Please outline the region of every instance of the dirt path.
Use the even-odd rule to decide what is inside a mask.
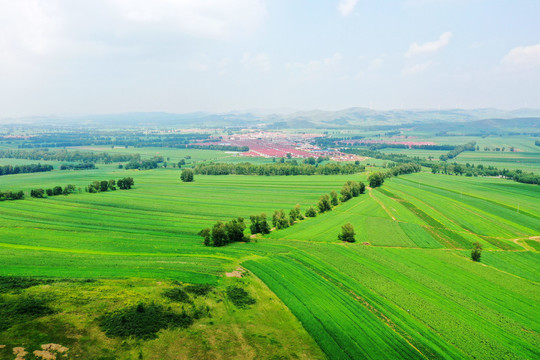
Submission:
[[[372,194],[372,190],[371,188],[367,188],[369,189],[369,193],[370,197],[374,199],[385,211],[394,221],[398,221],[397,220],[388,208],[378,199]]]

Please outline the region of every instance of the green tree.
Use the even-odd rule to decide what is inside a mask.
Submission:
[[[332,190],[330,193],[331,203],[332,206],[337,206],[339,203],[338,195],[336,191]]]
[[[348,224],[343,225],[341,229],[341,233],[339,234],[338,235],[338,239],[342,241],[349,242],[355,242],[355,232],[352,224],[350,223],[346,223]]]
[[[228,239],[227,238],[227,232],[226,227],[224,223],[220,221],[218,221],[213,227],[211,233],[210,246],[214,246],[217,247],[226,245]]]
[[[44,196],[44,190],[40,188],[39,189],[35,189],[31,190],[31,197],[38,198],[43,198]]]
[[[203,237],[204,239],[204,245],[206,246],[210,246],[211,244],[211,228],[205,228],[198,233],[198,235]]]
[[[323,213],[327,211],[330,211],[332,208],[329,195],[326,194],[321,196],[317,205],[318,208],[320,213]]]
[[[482,250],[482,244],[478,242],[473,243],[474,247],[471,252],[471,259],[476,262],[480,262]]]
[[[194,173],[192,169],[184,169],[183,171],[182,169],[181,177],[180,177],[183,182],[193,182],[194,180]]]
[[[251,223],[250,226],[250,230],[252,234],[255,234],[259,233],[264,234],[268,234],[270,231],[270,227],[267,221],[267,219],[266,214],[262,213],[264,214],[250,216]]]
[[[368,181],[371,188],[375,188],[381,186],[384,182],[384,175],[380,172],[375,172],[371,174],[370,174],[368,178]]]
[[[341,196],[341,201],[344,202],[345,202],[352,198],[352,191],[351,186],[347,183],[343,185],[341,191],[340,190]]]
[[[288,227],[290,223],[286,215],[285,214],[284,210],[276,210],[273,215],[272,220],[273,225],[277,230],[281,229],[286,228]]]
[[[316,209],[312,206],[311,206],[306,210],[305,215],[307,217],[316,217],[317,214]]]
[[[234,219],[226,223],[225,226],[227,237],[226,243],[239,242],[248,242],[249,238],[244,235],[244,231],[246,227],[245,223],[243,218],[239,217],[236,219]]]

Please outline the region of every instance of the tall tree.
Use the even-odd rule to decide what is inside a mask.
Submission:
[[[476,242],[472,245],[474,245],[474,247],[471,252],[471,259],[476,262],[480,262],[482,250],[482,245],[480,242]]]
[[[192,169],[183,169],[180,177],[183,182],[193,182],[194,180],[194,173]]]
[[[352,224],[350,223],[346,223],[348,224],[343,225],[341,229],[341,233],[339,234],[338,235],[338,239],[342,241],[349,242],[355,242],[355,232]]]

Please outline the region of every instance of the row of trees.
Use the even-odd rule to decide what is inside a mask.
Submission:
[[[532,172],[525,172],[519,169],[514,170],[506,169],[501,169],[491,166],[484,167],[482,164],[477,165],[452,163],[451,164],[445,163],[433,164],[431,167],[431,173],[438,173],[450,175],[463,175],[471,177],[474,176],[486,176],[501,177],[522,183],[531,184],[540,184],[540,175]]]
[[[60,166],[60,170],[87,170],[96,169],[96,167],[94,163],[80,163],[76,164],[63,164]]]
[[[123,167],[126,169],[132,169],[145,170],[154,169],[158,168],[159,164],[164,162],[164,160],[163,156],[154,156],[153,158],[145,160],[135,159],[132,160]]]
[[[98,131],[90,131],[54,132],[39,134],[28,139],[18,147],[22,148],[39,148],[77,146],[102,145],[121,146],[127,148],[128,146],[137,147],[162,147],[185,148],[189,143],[210,140],[211,134],[190,133],[188,134],[180,133],[150,134],[140,131],[119,130],[113,131]]]
[[[496,176],[522,183],[533,184],[540,184],[540,175],[531,172],[527,173],[519,169],[513,170],[505,169],[501,169],[491,166],[485,166],[482,164],[477,164],[475,169],[474,165],[464,166],[463,164],[432,161],[421,158],[417,156],[411,157],[404,154],[388,154],[377,151],[354,149],[341,149],[344,152],[385,160],[389,160],[399,164],[408,163],[413,163],[417,165],[430,168],[433,173],[437,173],[473,176]],[[390,166],[398,166],[391,163]]]
[[[406,164],[393,165],[390,169],[385,172],[375,172],[371,173],[368,177],[369,186],[372,188],[380,187],[384,182],[386,178],[394,177],[399,175],[408,174],[416,172],[420,172],[422,168],[419,164],[413,163],[404,163]]]
[[[49,172],[53,170],[53,165],[43,165],[39,164],[17,165],[14,166],[10,165],[0,166],[0,176],[5,175],[24,173]]]
[[[11,191],[7,190],[9,191],[0,191],[0,201],[13,200],[19,200],[24,199],[24,192],[22,191],[23,190],[14,192],[15,191]]]
[[[205,246],[219,247],[235,242],[249,242],[249,238],[244,233],[246,226],[243,218],[239,217],[238,218],[224,223],[224,222],[219,221],[211,228],[206,228],[200,231],[198,235],[203,237]]]
[[[41,149],[27,150],[0,150],[0,158],[12,158],[36,160],[49,161],[49,160],[71,162],[80,162],[93,163],[100,162],[104,163],[123,162],[134,160],[140,160],[140,154],[115,154],[78,151],[69,151],[61,149],[50,150],[46,148]]]
[[[455,148],[446,154],[440,156],[440,160],[445,161],[449,160],[447,159],[452,159],[456,157],[461,153],[465,151],[475,151],[476,149],[476,142],[473,141],[466,144],[456,146]]]
[[[229,163],[209,163],[199,164],[194,167],[195,174],[208,175],[228,175],[232,174],[241,175],[263,175],[267,176],[308,175],[327,175],[352,174],[364,171],[364,165],[348,163],[344,164],[331,163],[322,165],[300,164],[292,162],[265,164],[259,165],[246,162],[237,164]]]
[[[117,190],[117,187],[122,190],[126,190],[131,189],[134,184],[134,181],[132,177],[125,177],[116,181],[113,179],[110,180],[94,181],[85,188],[85,191],[89,193],[95,193],[100,192],[113,191]]]
[[[66,195],[74,193],[77,191],[75,185],[69,184],[63,188],[60,186],[56,186],[52,188],[45,189],[41,188],[36,189],[32,189],[30,193],[31,197],[36,198],[44,198],[45,194],[50,197],[52,196],[63,195],[61,194]]]
[[[272,218],[272,225],[277,230],[287,228],[293,225],[299,220],[303,220],[307,217],[315,217],[319,213],[323,213],[332,210],[333,207],[339,205],[340,201],[339,195],[335,190],[329,193],[321,196],[317,205],[317,209],[311,205],[303,215],[299,203],[295,206],[287,213],[283,209],[274,211]],[[246,226],[243,218],[237,218],[225,223],[219,221],[211,228],[206,228],[200,231],[199,235],[203,237],[205,246],[223,246],[233,242],[241,241],[246,242],[250,240],[244,233]],[[354,197],[356,197],[365,192],[365,184],[352,181],[347,181],[343,186],[341,190],[341,202],[345,202]],[[251,234],[267,234],[271,231],[266,214],[262,213],[263,214],[250,216],[250,227]],[[354,230],[350,233],[349,225],[352,229],[352,225],[348,224],[347,231],[343,236],[343,241],[354,242]]]

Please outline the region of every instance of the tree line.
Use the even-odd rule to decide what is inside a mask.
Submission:
[[[465,151],[475,151],[476,149],[476,142],[473,141],[466,144],[456,146],[455,148],[446,154],[440,156],[440,160],[443,161],[447,161],[448,159],[452,159],[456,157],[461,153]]]
[[[271,219],[273,227],[277,230],[287,228],[308,217],[314,217],[325,212],[330,211],[336,206],[362,194],[365,192],[365,184],[361,182],[352,181],[348,180],[341,188],[341,198],[335,190],[320,197],[316,207],[310,206],[303,215],[299,203],[287,212],[283,209],[274,211]],[[216,247],[223,246],[235,242],[249,242],[251,239],[244,234],[246,226],[243,218],[237,218],[225,223],[219,221],[212,227],[201,230],[198,234],[204,238],[204,245]],[[251,223],[249,228],[252,235],[259,234],[268,234],[271,230],[266,214],[262,213],[257,215],[251,215],[250,218]],[[349,233],[343,241],[351,241]]]
[[[1,191],[0,189],[0,201],[13,200],[19,200],[24,199],[24,193],[22,190],[18,191]]]
[[[110,131],[102,132],[98,131],[96,132],[64,132],[60,133],[56,132],[43,134],[39,134],[28,139],[19,146],[19,148],[39,148],[77,146],[108,145],[114,146],[151,147],[166,147],[181,148],[195,141],[204,141],[209,139],[211,135],[198,133],[180,134],[176,133],[172,134],[149,134],[139,131]]]
[[[41,149],[25,150],[0,150],[0,158],[14,158],[46,161],[50,160],[72,162],[78,162],[93,163],[100,162],[104,163],[123,162],[134,160],[140,160],[140,154],[111,154],[103,152],[99,153],[93,152],[69,151],[62,149],[50,150],[46,148]]]
[[[405,163],[403,164],[391,164],[390,169],[384,172],[377,171],[372,173],[368,177],[368,181],[371,188],[375,188],[381,186],[386,178],[396,177],[396,176],[418,172],[420,172],[422,169],[421,165],[414,163]]]
[[[76,164],[63,164],[60,166],[60,170],[87,170],[96,169],[96,167],[94,163],[80,163]]]
[[[46,172],[54,170],[52,165],[43,165],[39,164],[17,165],[14,166],[10,165],[0,166],[0,175],[7,175],[23,173],[27,173]]]
[[[123,190],[127,190],[131,189],[134,184],[134,179],[131,177],[126,177],[116,181],[113,179],[108,180],[94,181],[85,187],[85,191],[89,193],[94,193],[110,191],[114,191],[118,189]]]
[[[132,160],[123,167],[126,169],[132,169],[145,170],[154,169],[158,168],[159,164],[164,162],[164,160],[163,156],[154,156],[153,158],[145,160],[138,159],[134,159]]]
[[[364,165],[348,163],[344,164],[331,163],[322,165],[300,164],[292,162],[265,164],[259,165],[245,162],[236,164],[230,163],[209,163],[197,164],[193,169],[195,174],[208,175],[257,175],[274,176],[307,175],[327,175],[352,174],[364,171]]]
[[[410,162],[421,166],[430,168],[433,173],[438,173],[450,175],[481,176],[489,176],[500,177],[522,183],[531,184],[540,184],[540,175],[530,172],[526,172],[520,169],[513,170],[505,169],[499,169],[493,166],[486,166],[482,164],[477,165],[452,163],[426,160],[417,156],[411,157],[404,154],[387,154],[377,151],[354,149],[342,149],[343,152],[385,160],[389,160],[398,163],[406,163]]]
[[[36,189],[32,189],[30,193],[31,197],[36,198],[44,198],[46,193],[48,197],[60,195],[68,195],[76,192],[77,190],[75,186],[76,185],[69,184],[63,187],[59,186],[56,186],[52,188],[45,189],[41,188]],[[80,193],[80,188],[79,191]]]

